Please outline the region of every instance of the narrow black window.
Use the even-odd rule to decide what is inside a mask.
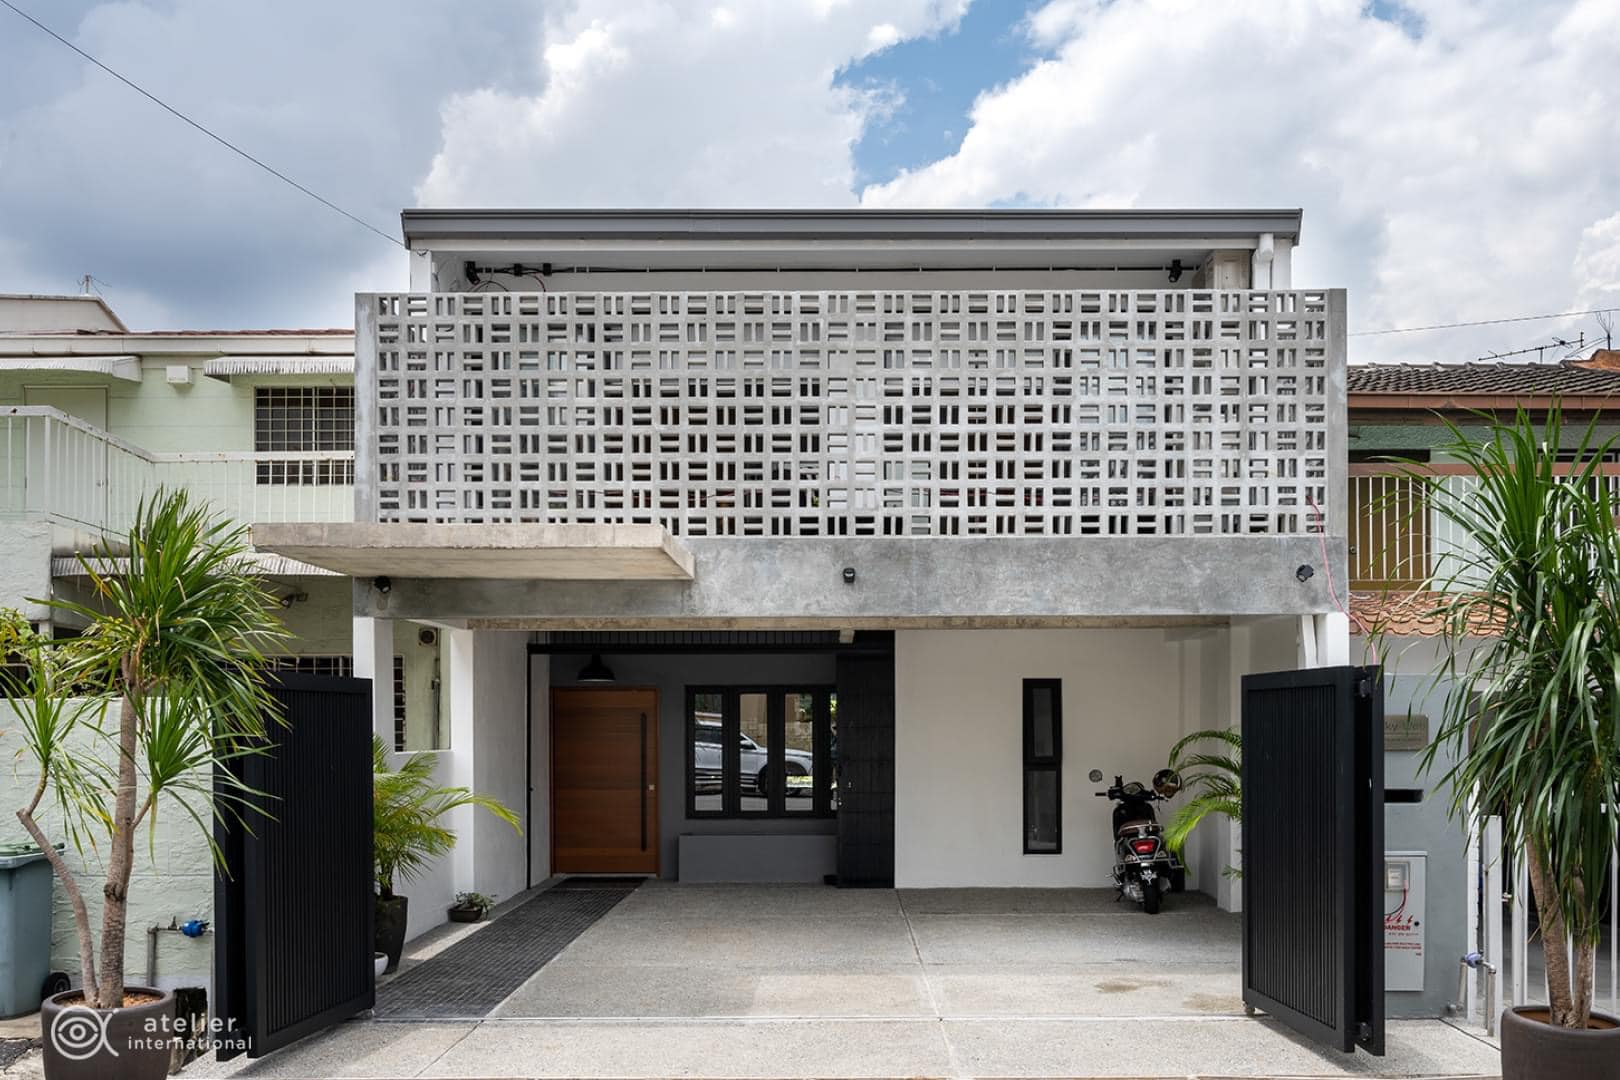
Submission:
[[[837,812],[837,794],[834,774],[836,696],[831,687],[689,687],[687,693],[686,758],[687,772],[687,812],[689,817],[797,817],[830,816]]]
[[[1023,683],[1023,802],[1024,854],[1055,854],[1061,852],[1061,679],[1026,679]]]

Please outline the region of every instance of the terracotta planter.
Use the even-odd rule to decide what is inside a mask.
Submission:
[[[1559,1080],[1620,1080],[1620,1019],[1593,1011],[1587,1030],[1554,1027],[1546,1022],[1548,1011],[1545,1007],[1527,1006],[1504,1011],[1501,1023],[1502,1080],[1542,1080],[1555,1077]]]
[[[377,898],[376,905],[374,951],[386,954],[387,958],[386,972],[392,972],[397,968],[405,939],[408,920],[408,898],[397,896],[390,899]]]
[[[154,1002],[113,1009],[91,1009],[82,1004],[82,991],[76,990],[52,996],[41,1005],[44,1074],[48,1080],[163,1080],[168,1075],[174,1039],[175,998],[171,992],[131,986],[125,992],[159,995]]]

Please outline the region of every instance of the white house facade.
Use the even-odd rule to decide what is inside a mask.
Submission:
[[[1292,284],[1298,211],[673,212],[407,210],[412,291],[356,297],[354,520],[256,520],[257,548],[353,578],[356,674],[385,672],[400,620],[441,634],[448,691],[443,774],[521,809],[524,835],[469,813],[452,860],[413,892],[413,931],[426,928],[457,889],[509,896],[553,873],[644,873],[684,881],[811,881],[898,886],[1102,886],[1110,882],[1112,831],[1091,770],[1146,781],[1183,733],[1233,725],[1242,674],[1347,661],[1348,636],[1334,591],[1346,582],[1345,296]],[[1189,884],[1235,908],[1235,835],[1212,820],[1190,852]],[[375,696],[376,727],[392,731],[392,701]]]

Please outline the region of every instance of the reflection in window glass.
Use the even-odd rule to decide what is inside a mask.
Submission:
[[[827,772],[825,782],[828,789],[828,807],[830,811],[836,813],[839,803],[839,784],[838,701],[837,693],[828,694],[829,729],[828,752],[827,757],[831,767]]]
[[[1031,721],[1031,738],[1030,757],[1040,760],[1049,760],[1055,757],[1053,690],[1045,686],[1037,686],[1030,689]]]
[[[723,698],[721,694],[695,694],[692,720],[693,732],[691,770],[693,789],[693,809],[700,812],[719,812],[724,809],[722,784],[724,761],[722,737],[723,729]]]
[[[1025,771],[1025,820],[1026,826],[1025,853],[1057,852],[1059,848],[1058,776],[1056,771],[1051,768]]]
[[[815,732],[815,696],[808,693],[788,693],[783,696],[784,738],[783,762],[785,786],[785,809],[789,814],[814,812]]]
[[[768,696],[763,693],[744,693],[737,696],[740,733],[739,748],[740,809],[744,813],[763,813],[769,811],[769,795],[770,789]]]

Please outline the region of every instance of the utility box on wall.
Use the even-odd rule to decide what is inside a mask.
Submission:
[[[1425,882],[1427,854],[1420,852],[1386,852],[1384,892],[1385,956],[1385,990],[1390,991],[1420,991],[1424,990],[1425,912]]]

